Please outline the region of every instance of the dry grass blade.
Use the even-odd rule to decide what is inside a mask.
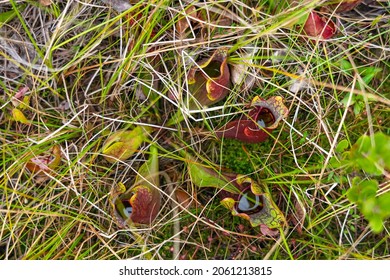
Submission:
[[[358,177],[364,182],[377,181],[376,199],[389,196],[388,172],[380,158],[376,164],[382,172],[379,176],[358,168],[348,155],[361,135],[390,134],[390,47],[390,1],[365,0],[353,9],[338,11],[332,6],[324,7],[328,1],[306,1],[240,0],[234,1],[188,0],[156,0],[20,1],[0,1],[0,259],[350,259],[389,259],[389,220],[381,219],[382,233],[373,233],[367,215],[347,196]],[[254,227],[234,211],[267,209],[257,200],[260,195],[250,197],[242,190],[228,210],[221,205],[224,190],[196,186],[188,171],[189,157],[218,174],[242,174],[264,187],[287,221],[275,231],[278,236],[268,236],[264,224]],[[152,184],[161,196],[161,206],[153,222],[120,226],[114,219],[110,194],[114,185],[129,188],[134,184],[141,166],[149,159],[151,146],[158,148],[158,183]],[[252,99],[265,100],[282,100],[289,110],[263,143],[243,143],[233,139],[217,138],[217,131],[228,123],[242,118],[262,131],[261,124],[249,119]],[[133,131],[135,127],[143,128],[145,135],[125,157],[105,158],[105,139],[111,139],[113,146],[120,140],[109,137],[120,131]],[[335,34],[329,39],[309,37],[302,31],[310,11],[314,11],[335,24]],[[192,106],[190,100],[197,93],[190,81],[195,76],[205,83],[199,86],[206,95],[196,96],[197,103],[207,100],[207,106]],[[226,56],[219,60],[209,59],[223,49]],[[273,115],[269,108],[257,113],[262,117]],[[214,87],[224,92],[215,96],[209,89]],[[129,199],[126,212],[133,209]]]

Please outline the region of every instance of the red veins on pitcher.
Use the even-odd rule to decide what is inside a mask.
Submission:
[[[221,100],[229,93],[230,81],[230,71],[227,62],[228,48],[222,48],[215,51],[210,58],[201,60],[195,66],[191,68],[188,74],[188,85],[191,96],[189,103],[190,109],[201,109],[202,106],[209,106]]]
[[[272,97],[266,100],[262,99],[258,96],[253,99],[251,105],[252,109],[249,113],[242,116],[238,119],[228,123],[221,129],[216,132],[217,137],[224,138],[236,139],[246,143],[257,143],[265,141],[269,136],[269,135],[278,125],[280,121],[288,116],[288,108],[285,106],[281,97]]]

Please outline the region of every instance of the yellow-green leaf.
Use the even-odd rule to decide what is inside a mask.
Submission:
[[[109,136],[103,145],[102,153],[108,162],[113,163],[119,160],[125,160],[132,156],[139,148],[141,144],[145,141],[151,129],[142,127],[137,127],[130,131],[124,130],[120,130]]]
[[[25,124],[30,124],[31,122],[27,119],[22,111],[16,108],[15,108],[12,110],[12,114],[15,121]]]

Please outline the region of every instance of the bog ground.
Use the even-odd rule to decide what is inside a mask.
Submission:
[[[384,0],[344,1],[296,1],[258,0],[217,1],[205,0],[102,1],[13,0],[0,2],[0,255],[2,259],[356,259],[389,259],[390,175],[389,105],[390,3]]]

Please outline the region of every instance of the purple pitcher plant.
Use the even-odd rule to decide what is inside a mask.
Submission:
[[[249,221],[252,227],[267,228],[271,230],[276,230],[281,229],[286,222],[283,214],[274,202],[268,188],[263,184],[259,184],[247,176],[238,174],[222,172],[218,172],[197,162],[191,157],[187,155],[187,164],[190,177],[193,184],[199,187],[212,187],[221,190],[219,193],[222,198],[221,204],[229,210],[233,216],[237,216]]]
[[[209,106],[216,103],[226,97],[230,90],[230,71],[227,63],[228,51],[227,47],[216,50],[211,56],[210,58],[203,59],[197,62],[197,65],[193,66],[190,70],[187,77],[189,91],[192,97],[189,100],[189,109],[200,109],[204,106]]]
[[[244,114],[236,120],[229,122],[222,128],[216,131],[217,138],[225,138],[236,139],[246,143],[257,143],[265,141],[273,130],[278,127],[279,122],[288,115],[288,108],[285,106],[281,97],[272,97],[266,100],[262,99],[257,96],[252,101],[250,105],[251,109],[248,114]]]
[[[150,151],[150,155],[148,161],[141,165],[139,169],[133,185],[127,191],[125,186],[121,183],[112,190],[111,195],[111,200],[115,217],[120,227],[124,227],[135,224],[150,224],[154,221],[160,210],[161,204],[161,196],[159,188],[159,171],[158,152],[156,147],[151,146]]]

